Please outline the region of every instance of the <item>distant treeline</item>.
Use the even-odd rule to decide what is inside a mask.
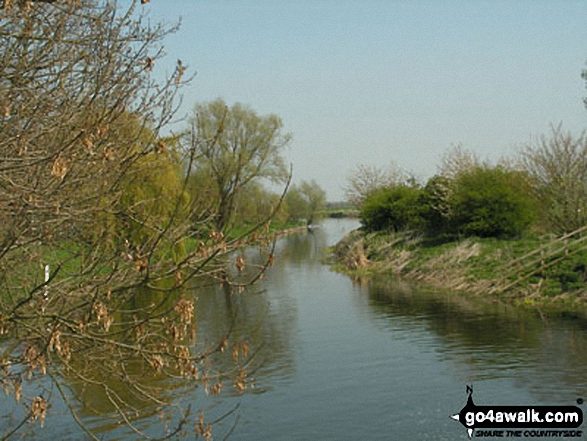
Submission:
[[[498,164],[491,164],[460,146],[453,147],[443,157],[437,173],[424,183],[396,167],[386,170],[374,167],[359,166],[348,181],[346,191],[348,197],[359,210],[361,222],[368,231],[388,231],[413,230],[429,236],[466,237],[472,236],[506,238],[520,237],[528,231],[559,234],[575,230],[587,223],[587,138],[584,133],[577,136],[565,132],[558,126],[553,127],[550,134],[541,137],[533,144],[520,149],[515,157],[502,159]]]

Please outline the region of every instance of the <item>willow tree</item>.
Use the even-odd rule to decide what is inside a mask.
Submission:
[[[283,121],[275,115],[260,116],[251,108],[239,103],[229,108],[221,98],[211,102],[197,105],[195,110],[196,116],[192,119],[191,140],[191,148],[198,153],[196,171],[209,177],[214,183],[218,197],[215,219],[217,229],[221,231],[226,229],[233,216],[237,194],[251,183],[267,180],[277,183],[287,183],[288,175],[283,158],[283,151],[291,140],[291,134],[283,132]]]
[[[153,66],[162,62],[162,41],[177,28],[150,23],[140,0],[118,3],[106,0],[3,1],[0,10],[0,203],[0,382],[13,401],[19,421],[2,417],[0,439],[8,439],[31,420],[42,421],[51,414],[50,397],[59,398],[90,438],[97,439],[81,418],[72,381],[99,392],[112,411],[137,435],[143,434],[133,420],[143,417],[143,407],[134,406],[136,400],[148,401],[152,408],[172,405],[144,380],[148,378],[171,377],[188,381],[203,381],[209,390],[218,391],[223,378],[232,376],[239,391],[246,387],[246,373],[240,365],[222,375],[204,362],[211,353],[223,350],[230,342],[228,335],[216,344],[200,345],[194,341],[194,299],[180,290],[193,278],[216,278],[229,284],[221,258],[243,243],[227,242],[205,222],[194,225],[191,210],[196,204],[186,198],[187,175],[177,172],[179,162],[183,169],[193,169],[198,151],[194,148],[171,150],[159,133],[173,116],[177,90],[185,81],[185,66],[178,60],[168,78],[156,82],[151,73]],[[197,434],[210,438],[209,427],[201,419],[195,426]],[[188,413],[178,409],[175,419],[179,429],[188,422]],[[236,343],[232,348],[238,365],[247,351]],[[171,175],[175,183],[167,190],[160,186]],[[281,125],[274,117],[270,125]]]
[[[289,189],[285,199],[286,206],[290,219],[304,219],[308,225],[311,225],[315,219],[319,216],[319,211],[324,209],[326,202],[326,193],[318,184],[315,180],[307,181],[303,180],[299,185],[294,185]]]

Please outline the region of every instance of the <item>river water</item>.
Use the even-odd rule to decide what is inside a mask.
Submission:
[[[235,440],[443,440],[467,439],[465,428],[448,417],[466,405],[466,385],[473,385],[475,402],[479,405],[575,405],[579,398],[587,399],[587,322],[573,318],[550,317],[535,311],[523,311],[504,304],[420,287],[388,277],[375,277],[370,280],[355,280],[333,271],[324,262],[328,248],[359,224],[354,219],[326,220],[311,234],[292,235],[278,240],[275,262],[261,282],[248,292],[231,295],[219,288],[197,290],[198,338],[213,341],[228,329],[235,317],[233,336],[247,341],[253,350],[258,350],[255,360],[254,385],[241,394],[228,385],[218,397],[205,396],[200,388],[183,390],[177,399],[194,410],[204,408],[207,420],[217,418],[237,406],[236,411],[213,426],[214,440],[220,440],[230,432]],[[56,425],[49,422],[43,432],[35,432],[34,438],[84,439],[66,412],[61,409],[64,422]],[[131,439],[133,434],[100,418],[86,416],[84,422],[98,430],[102,439]],[[154,417],[143,422],[139,427],[154,436],[160,433],[161,421]],[[246,262],[254,260],[255,250],[251,250]],[[57,405],[51,410],[54,414],[60,411]],[[187,439],[194,436],[190,428]]]
[[[267,275],[260,293],[233,298],[229,303],[220,292],[199,295],[200,319],[203,328],[228,316],[227,309],[236,310],[242,334],[265,343],[262,367],[257,373],[256,389],[235,399],[241,404],[234,438],[240,440],[341,440],[468,439],[464,427],[449,418],[466,404],[466,385],[473,385],[476,405],[575,405],[578,398],[587,398],[587,323],[575,319],[549,317],[534,311],[523,311],[497,302],[474,300],[448,292],[437,292],[386,277],[358,281],[333,271],[323,263],[327,248],[340,240],[345,233],[359,225],[354,220],[327,220],[312,234],[291,235],[279,241],[276,263]]]

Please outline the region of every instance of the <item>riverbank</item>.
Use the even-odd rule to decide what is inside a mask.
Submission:
[[[587,251],[567,245],[556,249],[556,241],[545,237],[531,237],[515,240],[484,239],[476,238],[454,241],[430,240],[407,233],[366,233],[360,230],[355,230],[349,234],[333,248],[334,268],[352,276],[362,276],[382,274],[391,274],[431,285],[438,288],[464,292],[470,295],[493,296],[521,306],[538,307],[561,312],[580,312],[583,316],[587,311]],[[560,254],[554,254],[551,249],[558,250]]]

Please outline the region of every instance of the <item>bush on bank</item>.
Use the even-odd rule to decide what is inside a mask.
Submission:
[[[412,230],[431,237],[448,234],[457,237],[485,237],[506,238],[519,237],[532,226],[536,218],[536,206],[530,193],[525,175],[520,172],[506,170],[500,167],[475,167],[460,174],[452,180],[441,176],[433,176],[424,187],[401,185],[390,187],[377,188],[367,195],[360,210],[360,218],[366,230],[371,232]]]
[[[491,168],[483,167],[477,167],[458,176],[453,185],[453,190],[450,200],[450,204],[452,208],[452,223],[456,231],[463,236],[507,238],[520,237],[532,224],[536,218],[534,205],[524,175],[519,172],[507,171],[500,167]]]
[[[417,188],[405,186],[398,186],[389,188],[379,188],[370,193],[365,199],[360,212],[360,217],[361,221],[366,228],[371,231],[389,230],[394,231],[399,231],[407,229],[419,229],[423,221],[420,215],[420,206],[419,202],[421,194],[421,190]]]
[[[404,184],[372,190],[366,197],[360,211],[363,229],[336,249],[338,260],[348,272],[360,274],[386,272],[429,283],[439,287],[479,293],[495,292],[493,287],[514,284],[501,295],[514,297],[516,302],[533,305],[551,304],[562,310],[587,309],[586,285],[587,281],[587,250],[582,250],[583,243],[571,244],[570,252],[549,257],[547,251],[543,260],[538,253],[531,260],[537,260],[530,273],[518,282],[519,273],[505,273],[509,263],[551,242],[556,236],[544,233],[544,226],[540,224],[539,206],[527,173],[493,166],[471,166],[451,177],[435,175],[423,186]],[[560,241],[554,248],[562,246]]]

